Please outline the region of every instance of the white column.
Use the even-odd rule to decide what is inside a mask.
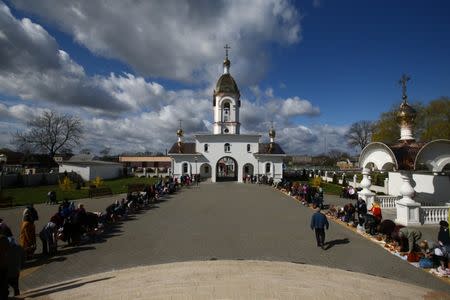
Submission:
[[[369,189],[371,185],[371,181],[369,178],[369,169],[365,168],[364,168],[362,172],[363,178],[360,184],[361,188],[362,186],[362,190],[358,193],[358,197],[362,199],[366,202],[366,204],[369,209],[372,207],[374,199],[375,199],[375,194],[370,191]]]
[[[410,176],[409,172],[402,171],[400,175],[402,179],[402,184],[400,187],[400,193],[402,196],[402,198],[396,202],[397,217],[395,222],[406,226],[414,226],[421,225],[420,220],[420,210],[421,204],[414,201],[415,192],[410,182]]]
[[[353,186],[356,190],[357,184],[357,177],[356,173],[353,177]]]

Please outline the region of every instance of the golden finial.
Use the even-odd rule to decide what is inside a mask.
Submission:
[[[399,81],[399,83],[402,87],[402,100],[403,100],[397,113],[397,117],[401,125],[403,124],[408,125],[412,125],[416,116],[416,112],[407,102],[407,82],[412,78],[404,73]]]
[[[269,130],[269,137],[271,138],[275,138],[276,134],[276,132],[274,128],[273,127],[273,119],[271,122],[271,126]]]
[[[184,134],[182,128],[182,122],[183,121],[179,120],[179,129],[177,131],[177,136],[179,137],[183,137]]]

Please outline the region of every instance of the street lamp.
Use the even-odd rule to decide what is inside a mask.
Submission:
[[[198,174],[197,163],[197,158],[196,156],[194,157],[195,163],[195,180],[197,186],[198,184],[199,178]]]
[[[3,185],[4,166],[5,166],[7,159],[7,158],[5,154],[0,154],[0,162],[2,166],[0,176],[0,192],[1,192]]]
[[[260,174],[259,169],[259,158],[257,158],[257,171],[258,169],[257,174],[257,182],[259,185],[259,181],[260,176],[259,172]]]

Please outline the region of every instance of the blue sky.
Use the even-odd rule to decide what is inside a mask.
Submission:
[[[4,52],[3,69],[0,73],[0,129],[2,136],[0,146],[11,146],[8,137],[12,131],[23,129],[26,120],[45,110],[52,109],[81,116],[85,124],[86,135],[80,148],[91,148],[94,152],[108,146],[118,153],[126,151],[164,151],[175,139],[176,119],[182,118],[187,135],[209,131],[212,114],[211,97],[214,84],[220,75],[224,43],[230,43],[231,72],[240,87],[244,106],[241,120],[245,132],[260,133],[266,138],[268,123],[273,119],[277,128],[279,141],[288,153],[317,154],[323,151],[323,136],[327,134],[328,148],[357,152],[347,147],[343,135],[351,123],[364,119],[373,120],[400,101],[401,91],[397,82],[403,72],[412,76],[408,89],[409,100],[427,102],[450,93],[450,1],[287,1],[279,0],[242,3],[238,1],[225,2],[185,1],[147,2],[136,7],[123,1],[111,2],[107,8],[100,2],[73,1],[69,4],[48,0],[33,2],[19,0],[2,2],[1,24],[5,29],[0,37],[0,54]]]

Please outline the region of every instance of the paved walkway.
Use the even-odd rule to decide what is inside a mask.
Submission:
[[[61,249],[60,255],[48,261],[41,261],[25,271],[21,283],[23,290],[32,289],[45,285],[98,273],[138,266],[187,261],[230,260],[253,260],[280,261],[316,265],[374,275],[432,289],[450,292],[450,286],[438,279],[412,266],[342,226],[332,223],[330,229],[327,233],[328,249],[324,251],[316,247],[313,232],[308,228],[312,210],[301,205],[292,199],[267,186],[251,185],[231,183],[201,184],[199,188],[192,187],[170,197],[157,208],[146,211],[112,229],[100,243],[73,248]],[[0,211],[17,235],[21,208]],[[83,200],[87,209],[92,211],[101,210],[114,200],[111,198]],[[41,205],[37,207],[41,217],[38,229],[57,207]]]
[[[220,261],[184,262],[133,268],[93,275],[79,279],[51,285],[28,291],[24,296],[28,298],[39,299],[166,299],[178,299],[291,299],[381,299],[445,299],[447,293],[433,291],[421,287],[369,275],[316,266],[295,264],[284,262],[250,261],[238,261],[222,260]]]

